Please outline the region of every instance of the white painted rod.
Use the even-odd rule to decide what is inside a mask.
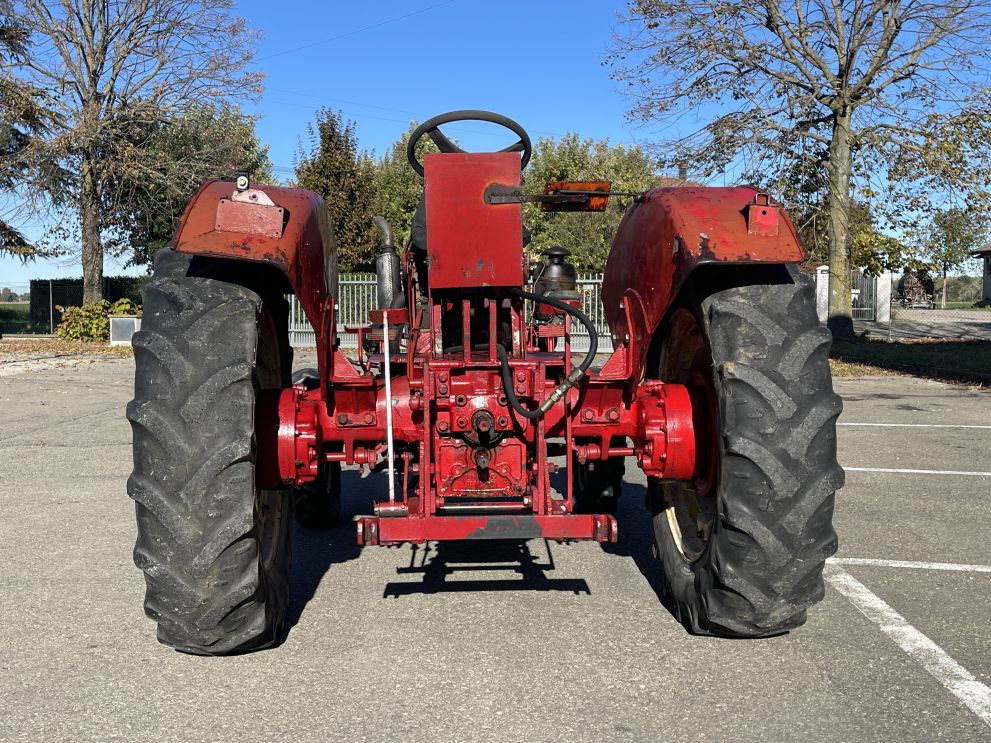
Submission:
[[[386,401],[386,425],[388,468],[388,486],[389,502],[394,504],[395,500],[394,444],[393,437],[393,423],[391,385],[391,357],[389,331],[388,310],[383,310],[383,341],[384,363],[384,386]]]

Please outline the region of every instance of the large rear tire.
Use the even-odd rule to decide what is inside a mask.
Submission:
[[[142,330],[135,335],[135,397],[126,410],[133,429],[134,470],[128,482],[128,494],[135,500],[138,531],[133,558],[146,577],[145,613],[158,623],[158,640],[183,652],[218,655],[268,647],[280,639],[287,607],[292,499],[284,491],[260,489],[256,481],[256,410],[260,391],[289,386],[284,298],[264,295],[236,283],[202,275],[220,275],[215,269],[193,272],[189,259],[169,252],[156,261],[156,277],[145,286]]]
[[[688,293],[666,322],[659,361],[661,379],[688,385],[693,401],[699,460],[692,484],[649,482],[648,503],[652,511],[655,540],[670,595],[680,619],[693,633],[735,637],[764,637],[782,633],[804,624],[808,608],[823,598],[822,568],[826,559],[836,551],[837,539],[831,523],[835,490],[843,485],[844,474],[837,462],[835,424],[843,404],[832,388],[828,359],[830,333],[818,323],[813,288],[784,274],[771,284],[726,285],[707,294]]]

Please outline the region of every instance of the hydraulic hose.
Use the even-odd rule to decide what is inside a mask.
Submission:
[[[535,420],[543,417],[584,375],[593,362],[597,351],[598,339],[594,324],[582,311],[556,298],[540,295],[519,288],[510,288],[509,292],[519,297],[560,309],[575,318],[587,329],[589,336],[589,348],[582,362],[576,367],[572,369],[562,384],[535,410],[527,410],[520,402],[515,393],[507,352],[501,344],[497,345],[497,352],[500,362],[500,371],[507,400],[514,411],[526,419]]]

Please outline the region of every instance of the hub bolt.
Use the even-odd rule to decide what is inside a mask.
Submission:
[[[437,427],[438,431],[442,433],[446,433],[449,429],[449,424],[446,420],[438,421]]]
[[[446,384],[441,384],[438,389],[438,393],[443,396],[448,394],[448,388]]]
[[[337,417],[337,421],[339,425],[348,425],[350,421],[349,416],[345,413],[340,413]]]
[[[494,428],[495,422],[491,413],[487,410],[482,409],[475,412],[472,417],[472,426],[476,432],[483,434],[488,433]]]

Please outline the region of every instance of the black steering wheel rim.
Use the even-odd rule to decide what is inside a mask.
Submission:
[[[473,120],[493,123],[510,130],[519,137],[519,141],[498,152],[522,152],[521,171],[528,163],[532,153],[532,146],[530,138],[520,124],[500,114],[482,110],[459,110],[438,115],[422,123],[412,132],[407,143],[406,152],[408,161],[415,172],[422,177],[424,173],[423,164],[416,158],[416,148],[419,140],[427,134],[443,153],[463,153],[464,151],[448,139],[439,129],[441,125],[457,121]]]

